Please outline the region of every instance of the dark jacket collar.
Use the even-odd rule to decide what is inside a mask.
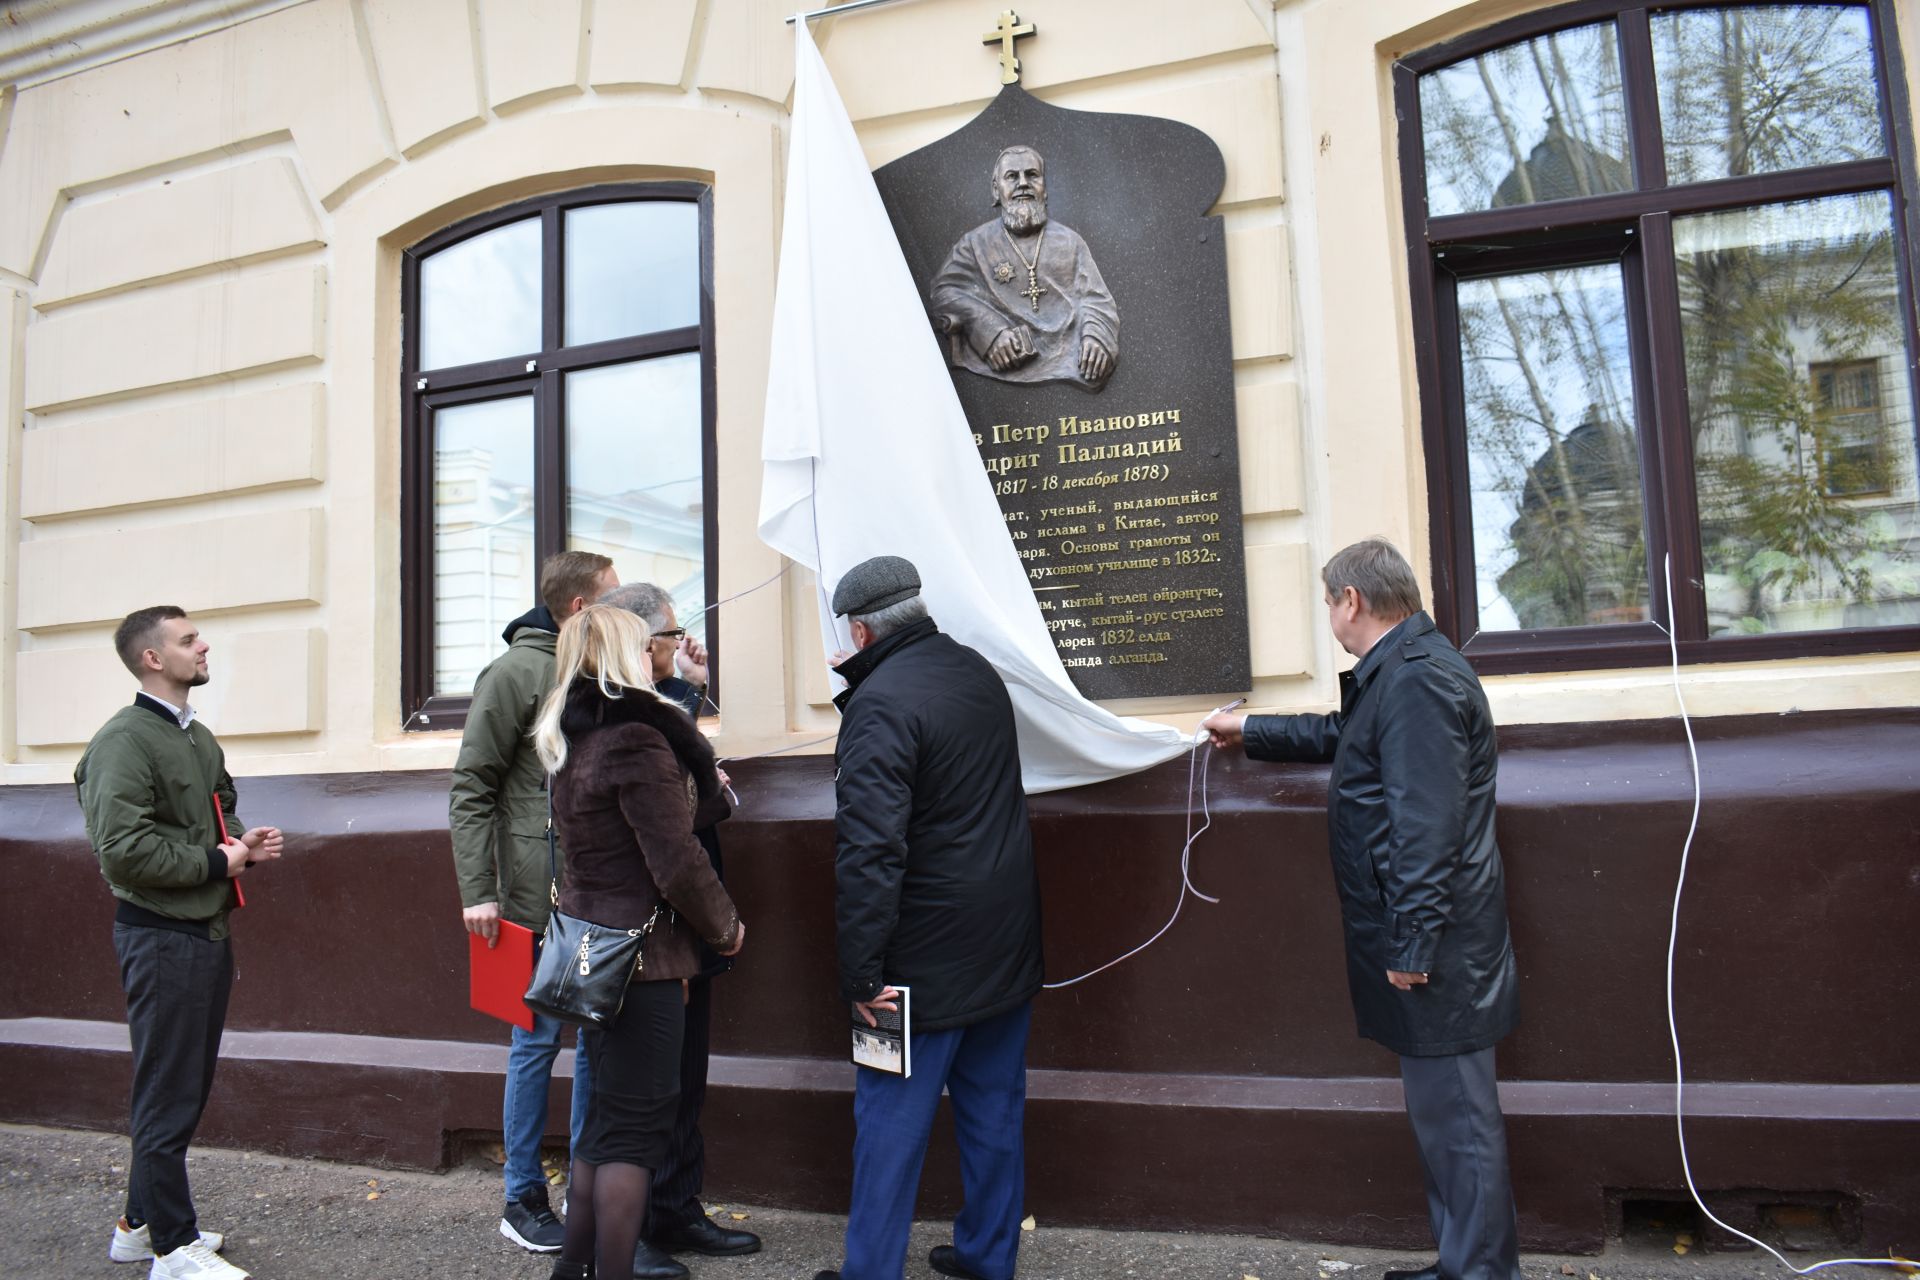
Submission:
[[[928,617],[915,622],[854,654],[833,670],[848,683],[848,692],[853,691],[883,661],[897,651],[936,634],[939,630],[933,619]]]
[[[545,604],[539,604],[526,613],[508,623],[502,633],[502,638],[507,644],[511,645],[517,632],[524,628],[555,634],[560,628]]]
[[[655,686],[658,693],[678,706],[690,716],[697,718],[704,698],[704,689],[675,675],[657,681]]]
[[[608,698],[592,678],[577,678],[568,691],[561,721],[561,729],[571,743],[607,725],[631,723],[645,724],[660,733],[694,780],[699,800],[704,802],[720,791],[713,749],[692,718],[677,705],[643,690],[625,690],[620,698]]]
[[[1388,657],[1401,643],[1429,633],[1436,628],[1427,612],[1421,611],[1410,616],[1382,635],[1353,668],[1355,686],[1364,686],[1383,665]]]
[[[176,730],[182,727],[177,715],[161,701],[143,691],[136,692],[133,705],[146,709],[158,715]]]

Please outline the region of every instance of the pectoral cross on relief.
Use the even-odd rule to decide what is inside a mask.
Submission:
[[[1037,312],[1039,299],[1047,290],[1037,284],[1037,271],[1033,268],[1029,268],[1029,286],[1027,290],[1019,291],[1020,295],[1027,297],[1033,310]]]
[[[1017,39],[1035,34],[1036,29],[1033,23],[1022,24],[1014,11],[1008,10],[1000,14],[996,29],[985,34],[981,39],[984,44],[1000,44],[999,61],[1002,69],[1001,84],[1011,84],[1018,82],[1021,70],[1021,63],[1015,52]]]

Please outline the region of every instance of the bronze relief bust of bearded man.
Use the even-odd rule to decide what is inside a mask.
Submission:
[[[1065,381],[1098,391],[1114,370],[1119,350],[1118,310],[1085,241],[1069,227],[1047,219],[1045,161],[1031,146],[1013,146],[1000,153],[991,176],[992,199],[1001,216],[969,231],[955,244],[930,288],[930,311],[936,328],[948,336],[952,364],[1001,381],[1028,383]]]

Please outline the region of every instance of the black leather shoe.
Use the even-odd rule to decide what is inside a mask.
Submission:
[[[985,1280],[979,1274],[965,1267],[959,1262],[956,1249],[950,1245],[942,1245],[932,1249],[928,1256],[929,1265],[936,1271],[944,1275],[962,1280]]]
[[[569,1262],[563,1259],[556,1259],[550,1274],[550,1280],[594,1280],[594,1268],[592,1263],[581,1263]]]
[[[1389,1270],[1384,1273],[1383,1280],[1440,1280],[1440,1269],[1436,1264],[1419,1270]]]
[[[690,1274],[688,1268],[678,1262],[643,1238],[638,1242],[634,1255],[631,1274],[634,1280],[687,1280]]]
[[[751,1232],[723,1227],[704,1214],[698,1221],[657,1233],[652,1242],[667,1253],[693,1252],[710,1257],[736,1256],[756,1253],[762,1249],[761,1238]]]

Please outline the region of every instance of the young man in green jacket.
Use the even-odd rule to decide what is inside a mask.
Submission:
[[[152,1258],[151,1280],[243,1280],[249,1273],[219,1257],[223,1236],[198,1230],[186,1172],[186,1152],[211,1090],[233,974],[228,922],[239,878],[250,866],[280,857],[284,838],[275,827],[255,827],[232,839],[222,833],[238,831],[235,790],[214,735],[188,706],[188,691],[208,682],[208,645],[182,609],[160,605],[129,614],[114,634],[117,653],[141,687],[132,704],[114,715],[92,738],[74,773],[87,832],[117,904],[113,935],[127,999],[133,1066],[130,1112],[131,1155],[125,1216],[116,1225],[109,1253],[116,1263]]]
[[[502,919],[543,934],[549,914],[546,779],[529,736],[538,708],[553,684],[557,632],[566,619],[619,584],[612,562],[604,556],[577,550],[551,555],[542,565],[539,585],[542,604],[509,624],[504,634],[509,648],[479,673],[453,774],[450,799],[451,840],[466,930],[494,942]],[[563,1023],[536,1014],[533,1032],[512,1029],[503,1100],[505,1205],[498,1229],[507,1239],[533,1252],[558,1252],[565,1229],[552,1210],[538,1153],[546,1122],[551,1070],[561,1045]],[[577,1135],[584,1120],[589,1087],[585,1055],[575,1056],[570,1133]],[[664,1258],[675,1276],[686,1271]]]

